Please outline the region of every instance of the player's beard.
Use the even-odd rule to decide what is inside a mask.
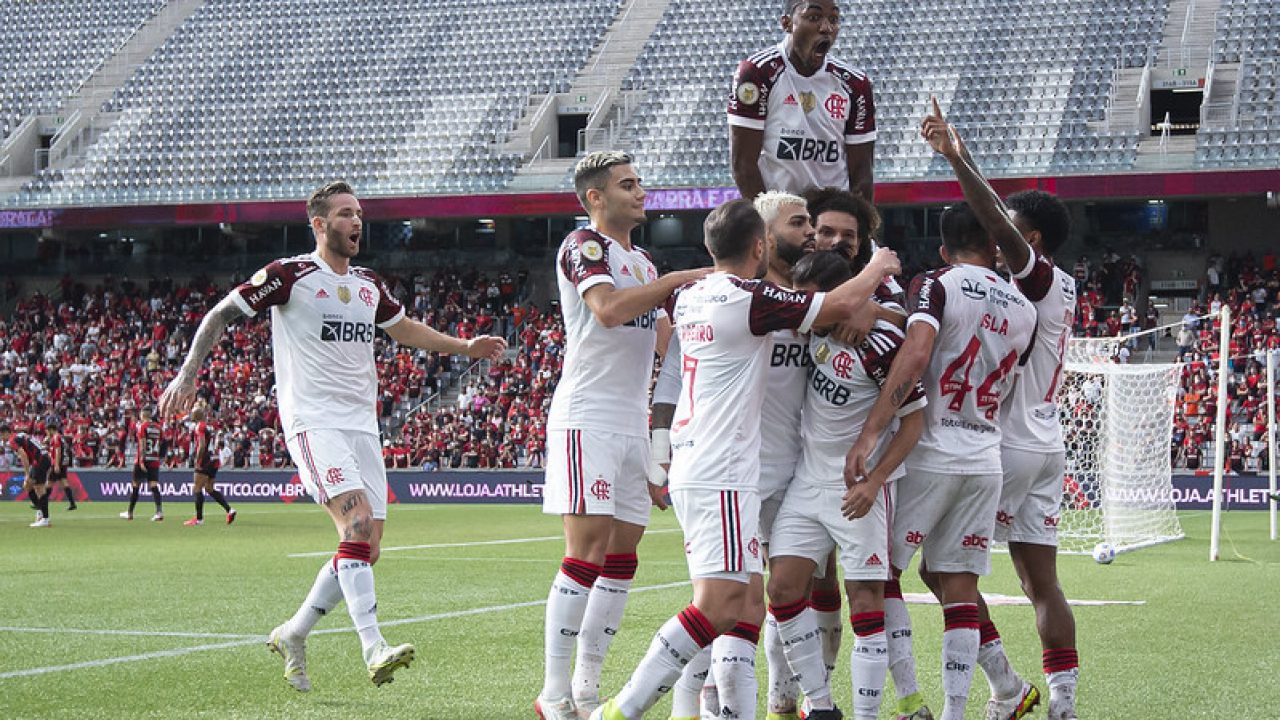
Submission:
[[[788,269],[792,268],[806,253],[805,249],[803,245],[793,245],[786,241],[780,239],[775,242],[775,255],[785,264]]]
[[[337,232],[331,227],[326,229],[326,245],[329,251],[336,255],[350,259],[356,257],[359,252],[359,243],[357,239],[354,250],[349,248],[350,242],[350,234],[341,234]]]

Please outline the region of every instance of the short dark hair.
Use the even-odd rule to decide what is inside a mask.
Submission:
[[[1010,195],[1006,201],[1006,205],[1024,219],[1035,230],[1040,231],[1042,249],[1045,254],[1052,255],[1066,242],[1070,232],[1070,214],[1066,206],[1056,195],[1040,190],[1025,190]]]
[[[797,286],[813,284],[820,291],[826,292],[834,289],[854,276],[847,258],[837,252],[829,251],[806,253],[792,269],[792,283]]]
[[[943,247],[951,253],[970,251],[981,251],[990,246],[990,237],[969,205],[964,202],[946,208],[941,216],[940,223]]]
[[[353,188],[346,181],[338,180],[330,182],[314,191],[307,201],[307,215],[309,220],[318,217],[327,217],[330,207],[330,200],[333,196],[343,194],[355,194]]]
[[[874,205],[861,196],[840,188],[825,187],[811,189],[802,194],[807,202],[811,218],[816,228],[818,216],[829,211],[840,212],[854,217],[858,223],[859,243],[858,251],[848,258],[855,267],[864,267],[870,260],[872,252],[869,240],[879,230],[881,221],[879,214]]]
[[[590,153],[584,157],[576,164],[574,174],[574,185],[576,193],[584,209],[589,209],[587,198],[587,191],[591,189],[604,190],[612,167],[632,164],[633,159],[629,154],[619,151],[599,151]]]
[[[5,433],[12,432],[12,426],[9,422],[0,423],[0,433]]]
[[[740,198],[721,204],[710,213],[704,223],[704,245],[716,261],[730,261],[742,258],[750,252],[754,242],[765,235],[765,225],[763,219],[750,200]]]

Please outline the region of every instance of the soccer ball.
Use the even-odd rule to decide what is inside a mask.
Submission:
[[[1105,565],[1110,563],[1115,559],[1116,553],[1115,547],[1109,543],[1102,542],[1095,545],[1092,555],[1095,562]]]

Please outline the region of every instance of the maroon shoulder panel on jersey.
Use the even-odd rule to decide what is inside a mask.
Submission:
[[[576,286],[591,277],[602,276],[612,279],[612,273],[609,263],[609,248],[611,241],[593,230],[583,228],[574,231],[567,236],[561,250],[560,263],[565,276]]]
[[[1053,287],[1055,276],[1053,264],[1045,257],[1037,252],[1032,259],[1032,267],[1027,275],[1015,281],[1018,287],[1027,298],[1034,303],[1043,300]]]
[[[741,118],[763,122],[767,117],[767,109],[769,97],[778,78],[785,68],[785,64],[780,54],[771,54],[766,50],[740,62],[734,76],[728,107],[728,113]]]
[[[777,330],[797,330],[801,328],[812,304],[814,298],[813,294],[785,289],[764,280],[746,280],[731,277],[730,281],[740,289],[751,294],[750,306],[748,315],[750,332],[761,337]]]
[[[879,387],[883,388],[894,360],[906,337],[895,327],[891,330],[878,326],[873,328],[864,341],[857,349],[858,357],[866,374],[874,380]],[[925,391],[921,383],[917,382],[900,406],[912,404],[925,397]]]
[[[274,261],[254,274],[250,279],[236,288],[234,292],[238,292],[255,314],[270,307],[287,303],[293,286],[299,279],[317,270],[319,266],[308,260],[289,260]]]
[[[941,278],[952,268],[948,266],[940,269],[919,274],[912,281],[908,295],[907,309],[909,316],[919,313],[933,317],[936,322],[941,323],[945,307],[946,295]]]
[[[390,320],[403,310],[402,304],[390,291],[381,277],[370,269],[362,267],[352,267],[352,273],[374,284],[378,289],[379,296],[375,316],[375,324],[381,324]]]

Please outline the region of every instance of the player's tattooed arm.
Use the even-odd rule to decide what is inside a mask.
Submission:
[[[243,310],[236,304],[232,294],[228,295],[206,314],[197,330],[190,349],[179,372],[166,389],[160,399],[159,407],[161,418],[187,412],[195,400],[195,380],[199,369],[215,345],[220,341],[225,328],[231,323],[246,316]]]
[[[870,471],[866,464],[881,435],[901,405],[927,368],[936,340],[936,331],[933,326],[925,322],[916,322],[909,326],[904,343],[895,357],[883,386],[892,390],[888,392],[882,391],[865,420],[860,435],[846,455],[845,478],[847,483],[852,483],[865,476]]]

